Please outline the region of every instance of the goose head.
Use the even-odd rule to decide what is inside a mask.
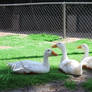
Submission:
[[[57,47],[61,49],[65,47],[65,45],[63,43],[59,42],[59,43],[54,44],[56,45],[52,45],[52,48],[57,48]]]
[[[79,49],[83,49],[85,51],[89,51],[88,45],[87,44],[83,44],[77,47]]]
[[[57,55],[53,50],[49,49],[48,48],[45,52],[46,57],[47,56],[51,56],[52,55],[57,56]]]
[[[52,45],[52,48],[57,48],[57,47],[62,51],[62,55],[61,60],[62,61],[66,59],[68,59],[66,48],[64,43],[60,42],[59,42],[54,45]]]

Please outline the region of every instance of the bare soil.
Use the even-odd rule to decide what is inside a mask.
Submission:
[[[64,43],[68,43],[76,41],[81,40],[81,38],[66,38],[62,40],[61,41],[62,42]],[[55,43],[60,42],[60,39],[59,41],[53,41],[53,43]]]
[[[3,36],[14,35],[26,36],[26,34],[20,34],[16,33],[18,34],[14,33],[4,32],[0,32],[0,36]]]
[[[17,34],[6,32],[0,32],[0,36],[4,36],[11,35],[15,35]]]
[[[76,41],[81,40],[80,38],[67,38],[62,41],[64,43],[68,43]]]
[[[86,91],[81,87],[80,87],[78,84],[75,90],[73,90],[69,89],[64,86],[64,82],[62,81],[57,81],[43,85],[35,86],[28,86],[24,88],[17,89],[13,90],[3,91],[1,92],[88,92]]]
[[[4,49],[11,48],[13,47],[7,46],[0,46],[0,49]]]

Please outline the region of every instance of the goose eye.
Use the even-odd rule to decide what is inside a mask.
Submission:
[[[50,51],[49,49],[48,51]]]

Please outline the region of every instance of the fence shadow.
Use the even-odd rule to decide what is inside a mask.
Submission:
[[[22,59],[27,59],[31,58],[29,59],[34,58],[43,58],[43,54],[42,56],[26,56],[18,57],[8,58],[4,58],[0,59],[1,60],[8,60],[19,59],[19,60]],[[82,52],[83,53],[74,52],[72,53],[68,53],[68,55],[76,55],[85,54]],[[58,54],[58,56],[61,56],[63,54]],[[91,54],[92,52],[88,52]],[[53,57],[55,56],[50,56]]]

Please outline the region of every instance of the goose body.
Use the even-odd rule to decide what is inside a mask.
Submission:
[[[83,49],[84,53],[84,57],[82,59],[83,63],[84,61],[83,68],[85,68],[92,69],[92,56],[89,56],[89,49],[87,44],[83,44],[77,47],[80,49]]]
[[[53,51],[49,49],[45,51],[44,55],[44,59],[43,63],[42,63],[35,61],[28,60],[20,61],[12,63],[8,63],[8,67],[9,65],[13,71],[17,73],[46,73],[50,71],[50,66],[48,61],[48,57],[51,55],[56,55],[54,56],[58,55]]]
[[[60,70],[66,73],[76,75],[82,75],[82,63],[77,62],[79,61],[73,60],[68,58],[66,48],[64,44],[62,43],[58,43],[54,45],[53,44],[52,48],[56,48],[57,47],[62,51],[62,55],[59,67]]]
[[[65,73],[77,75],[82,75],[82,73],[80,63],[77,62],[79,61],[73,60],[69,59],[71,60],[65,60],[61,62],[63,63],[60,63],[59,68],[65,72]],[[66,63],[65,64],[65,62],[66,62]]]

